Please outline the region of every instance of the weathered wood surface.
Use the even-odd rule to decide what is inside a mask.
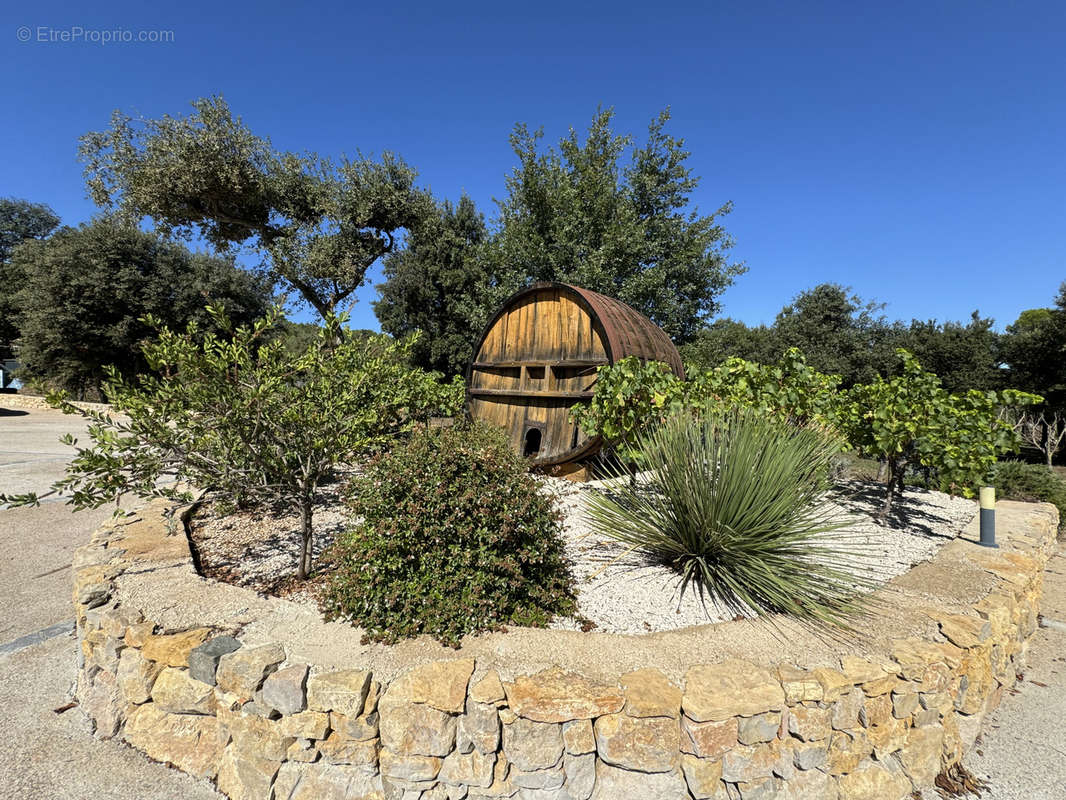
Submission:
[[[507,431],[515,451],[531,456],[537,464],[560,464],[594,453],[600,443],[589,439],[568,416],[574,403],[591,398],[598,366],[632,355],[664,361],[682,375],[679,354],[662,331],[632,309],[603,295],[563,284],[538,284],[511,297],[487,326],[475,351],[468,373],[468,409],[472,417],[495,424]]]

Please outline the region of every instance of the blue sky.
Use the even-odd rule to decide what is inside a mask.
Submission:
[[[767,322],[799,291],[826,280],[850,285],[864,298],[884,301],[890,318],[965,319],[975,307],[1005,326],[1025,308],[1048,305],[1066,274],[1066,5],[1060,2],[728,3],[497,3],[315,4],[261,2],[87,5],[47,1],[6,5],[0,15],[4,124],[0,126],[0,194],[49,203],[70,225],[92,215],[75,152],[79,135],[106,126],[112,108],[152,116],[187,113],[189,100],[221,92],[252,129],[281,148],[337,155],[394,150],[420,170],[420,181],[440,197],[457,198],[465,189],[490,218],[515,160],[506,140],[515,121],[543,127],[552,142],[573,126],[583,130],[599,104],[616,107],[616,129],[641,135],[654,114],[668,104],[674,112],[670,132],[685,138],[701,185],[692,200],[704,212],[732,200],[736,210],[724,221],[749,269],[723,297],[724,314],[752,323]],[[171,43],[47,42],[76,27],[89,30],[173,30]],[[353,311],[353,326],[375,327],[368,284]],[[24,25],[31,41],[18,41]]]

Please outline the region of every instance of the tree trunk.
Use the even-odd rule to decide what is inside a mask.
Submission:
[[[298,579],[303,580],[307,578],[310,571],[312,559],[312,517],[313,511],[311,498],[305,497],[300,500],[301,529],[301,546],[297,574]]]
[[[888,475],[885,498],[880,515],[882,519],[887,518],[891,511],[893,503],[897,495],[903,493],[903,477],[906,465],[906,459],[898,458],[889,458],[886,463]]]
[[[888,460],[881,460],[879,464],[876,480],[880,482],[885,482],[889,472]]]

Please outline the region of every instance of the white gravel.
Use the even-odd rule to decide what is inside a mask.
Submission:
[[[680,599],[678,574],[639,553],[590,531],[584,502],[600,483],[575,484],[562,479],[542,478],[545,490],[553,496],[564,517],[562,525],[565,546],[575,574],[579,612],[574,618],[557,619],[552,626],[561,629],[593,629],[605,632],[635,634],[663,631],[734,619],[733,612],[710,603],[705,606],[692,591]],[[193,518],[192,537],[205,575],[317,608],[315,591],[322,575],[307,583],[293,580],[299,546],[299,516],[288,509],[278,509],[276,513],[242,512],[223,516],[208,505]],[[871,517],[881,503],[880,484],[842,483],[831,499],[839,512],[854,519],[845,531],[870,554],[856,570],[879,581],[904,573],[917,563],[930,559],[945,542],[952,540],[977,512],[977,502],[909,487],[898,505],[907,526],[883,526]],[[337,485],[326,492],[314,515],[314,547],[316,564],[336,536],[351,524]]]
[[[708,601],[706,606],[692,590],[680,597],[678,574],[638,552],[591,531],[584,506],[590,493],[597,490],[597,482],[578,484],[550,477],[544,481],[564,513],[563,531],[568,555],[573,563],[578,592],[578,616],[554,621],[553,627],[565,629],[587,628],[590,621],[601,632],[636,634],[664,631],[734,619],[734,612]],[[855,571],[878,581],[887,580],[932,557],[944,543],[954,538],[978,511],[976,502],[941,493],[908,488],[898,508],[907,521],[906,527],[878,524],[871,515],[881,505],[880,485],[851,483],[841,484],[831,497],[835,512],[852,520],[842,533],[868,553]]]

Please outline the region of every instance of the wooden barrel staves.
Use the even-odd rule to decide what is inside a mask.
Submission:
[[[678,376],[685,377],[680,355],[667,335],[651,321],[622,302],[587,289],[560,283],[537,283],[511,296],[491,319],[477,342],[467,376],[467,408],[472,418],[496,424],[508,432],[513,448],[539,465],[554,465],[575,461],[593,454],[600,448],[599,438],[588,438],[568,416],[571,406],[592,397],[597,367],[631,356],[666,363]]]

